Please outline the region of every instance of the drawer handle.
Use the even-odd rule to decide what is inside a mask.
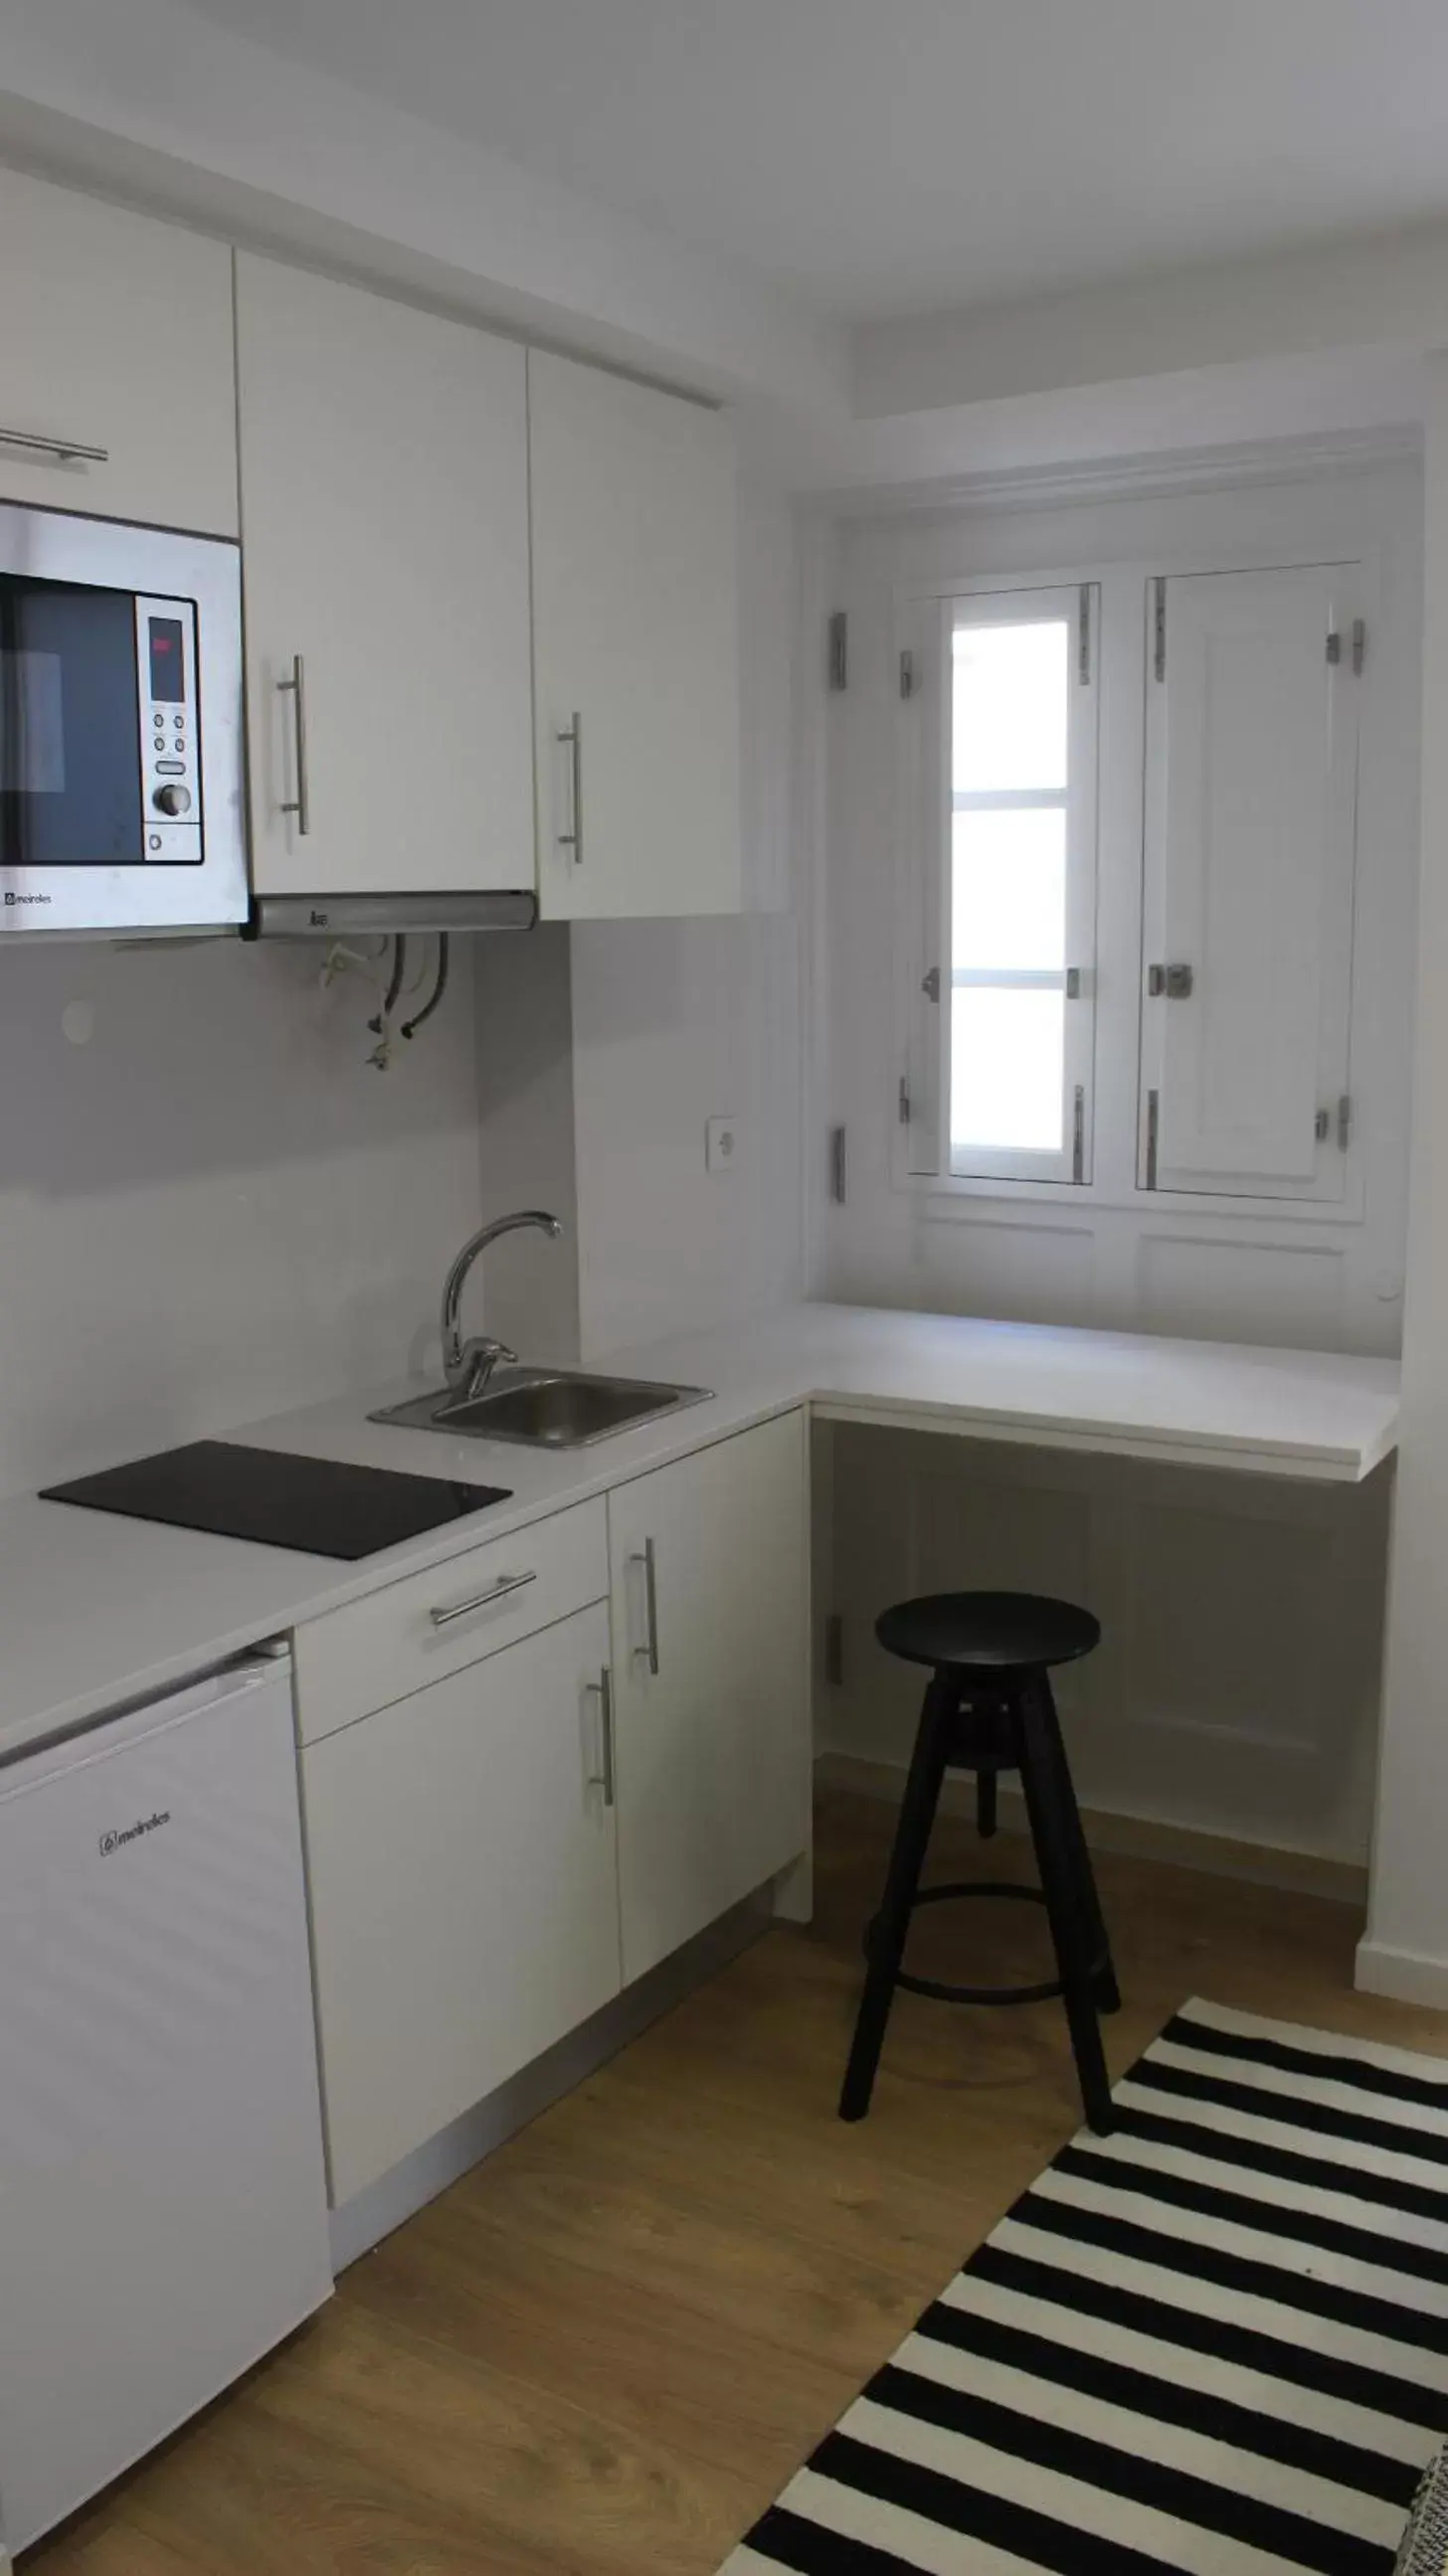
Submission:
[[[451,1606],[431,1609],[430,1616],[432,1626],[439,1630],[488,1606],[536,1582],[538,1578],[535,1570],[502,1577],[487,1590]]]
[[[52,457],[62,463],[79,462],[104,464],[109,462],[109,451],[103,447],[11,429],[0,428],[0,442],[6,446]]]

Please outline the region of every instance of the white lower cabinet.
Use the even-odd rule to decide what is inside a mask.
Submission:
[[[340,2206],[618,1994],[621,1988],[616,1837],[603,1680],[609,1660],[609,1610],[601,1601],[306,1748],[302,1758],[319,2024],[333,2205]]]
[[[807,1849],[810,1831],[807,1438],[804,1414],[796,1411],[692,1454],[609,1495],[622,1960],[625,1983],[644,1973]]]
[[[296,1659],[317,2009],[333,2206],[343,2206],[806,1850],[810,1839],[807,1433],[798,1411],[704,1448],[616,1490],[607,1499],[609,1600],[571,1608],[604,1584],[603,1503],[594,1499],[331,1613],[299,1633]],[[472,1639],[476,1659],[413,1688],[433,1655],[456,1656]],[[547,1620],[505,1643],[496,1621]]]

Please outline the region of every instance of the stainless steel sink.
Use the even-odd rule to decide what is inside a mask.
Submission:
[[[372,1413],[369,1420],[399,1426],[547,1448],[569,1449],[587,1445],[711,1397],[708,1389],[563,1370],[516,1367],[498,1370],[481,1395],[462,1400],[443,1388]]]

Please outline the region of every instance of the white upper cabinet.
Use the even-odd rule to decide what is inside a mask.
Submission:
[[[532,351],[529,359],[540,904],[548,918],[588,918],[735,912],[741,903],[735,458],[730,427],[717,413],[554,355]]]
[[[1171,577],[1151,585],[1148,681],[1140,1179],[1146,1188],[1340,1200],[1346,1181],[1358,715],[1359,568],[1350,565]]]
[[[798,1411],[716,1444],[619,1488],[609,1496],[622,1963],[625,1983],[634,1980],[802,1854],[810,1838],[810,1717],[807,1649],[809,1588],[806,1432]]]
[[[0,168],[0,499],[232,537],[238,532],[231,253],[225,245],[9,170]]]
[[[521,347],[378,296],[242,253],[236,267],[254,884],[268,895],[531,889],[534,881],[529,644],[526,363]]]

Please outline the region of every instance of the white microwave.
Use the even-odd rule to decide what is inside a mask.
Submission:
[[[243,778],[240,550],[233,543],[0,503],[0,937],[43,932],[123,937],[239,927],[248,911]]]

